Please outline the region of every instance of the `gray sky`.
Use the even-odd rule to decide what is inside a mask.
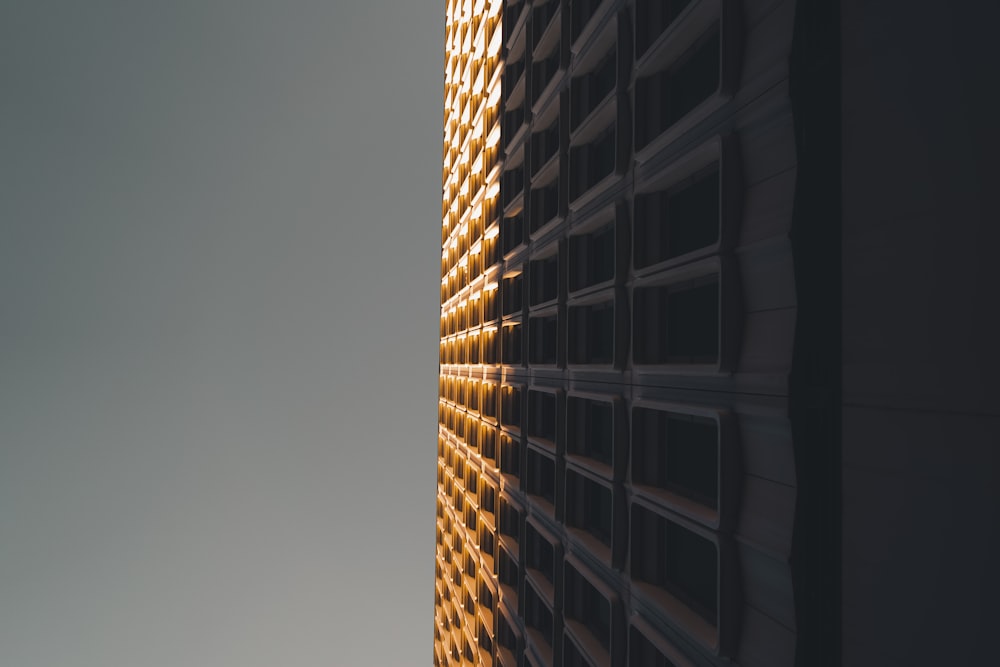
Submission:
[[[15,667],[306,667],[426,665],[432,660],[438,269],[444,1],[440,0],[0,0],[0,665]]]

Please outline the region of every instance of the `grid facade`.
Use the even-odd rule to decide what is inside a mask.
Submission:
[[[790,391],[797,308],[791,241],[797,165],[789,76],[794,0],[448,0],[446,32],[434,665],[577,666],[793,665],[799,624],[792,561],[797,488]]]

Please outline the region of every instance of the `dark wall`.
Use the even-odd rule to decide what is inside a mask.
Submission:
[[[843,135],[843,422],[843,665],[857,666],[995,664],[989,638],[999,623],[1000,508],[997,499],[1000,476],[1000,387],[997,383],[1000,331],[997,290],[1000,285],[1000,216],[997,211],[1000,98],[996,91],[998,6],[991,2],[928,3],[909,0],[842,0]]]

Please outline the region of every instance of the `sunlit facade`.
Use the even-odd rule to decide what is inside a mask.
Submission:
[[[803,573],[828,545],[816,528],[797,524],[799,447],[792,380],[801,367],[795,265],[791,240],[800,156],[789,84],[795,0],[448,0],[446,20],[434,664],[518,667],[794,665],[823,652],[822,624],[802,589]],[[829,595],[828,584],[814,578],[816,596]]]

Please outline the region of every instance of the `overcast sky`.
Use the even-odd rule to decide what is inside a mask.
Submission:
[[[444,0],[0,0],[0,665],[9,667],[344,667],[428,665],[432,659],[438,273]]]

